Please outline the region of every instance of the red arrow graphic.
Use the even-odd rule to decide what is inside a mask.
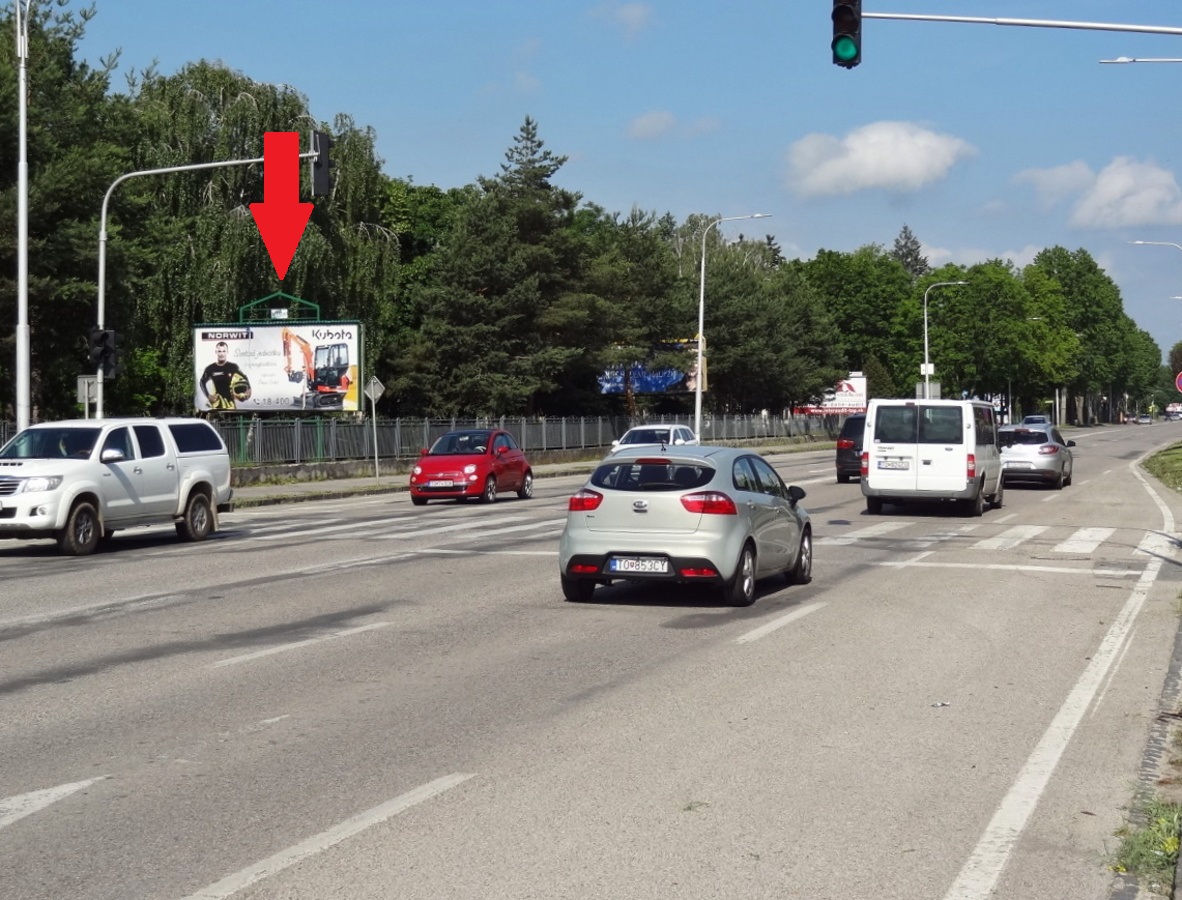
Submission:
[[[283,281],[313,210],[313,203],[299,203],[299,134],[294,132],[264,132],[264,202],[250,204],[250,208],[279,279]]]

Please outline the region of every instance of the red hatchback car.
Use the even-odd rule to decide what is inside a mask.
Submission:
[[[451,499],[459,501],[479,497],[483,503],[493,503],[499,492],[515,491],[521,499],[529,499],[533,493],[533,473],[523,451],[509,432],[495,429],[466,429],[445,433],[428,449],[424,449],[410,475],[409,484],[411,499],[415,505],[423,505],[430,499]]]

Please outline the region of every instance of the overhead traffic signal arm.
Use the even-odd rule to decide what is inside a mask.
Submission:
[[[833,29],[833,36],[831,44],[832,54],[832,61],[836,65],[851,69],[857,66],[861,60],[861,31],[862,13],[861,0],[834,0],[832,13]]]

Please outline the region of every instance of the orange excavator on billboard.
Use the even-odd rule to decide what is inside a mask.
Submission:
[[[341,407],[350,387],[356,381],[356,366],[350,365],[348,344],[341,342],[314,346],[289,328],[283,328],[282,339],[285,369],[288,379],[294,383],[304,383],[304,405],[315,407]]]

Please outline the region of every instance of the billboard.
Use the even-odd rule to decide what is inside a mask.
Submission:
[[[827,390],[818,405],[797,407],[794,411],[799,414],[813,415],[830,414],[837,414],[841,415],[865,412],[867,405],[867,381],[862,372],[851,372],[847,378],[839,381],[832,390]]]
[[[654,350],[663,352],[672,351],[684,352],[687,357],[683,365],[676,368],[650,369],[644,363],[634,362],[628,366],[627,371],[633,394],[647,394],[697,392],[696,370],[698,344],[696,340],[677,340],[658,345]],[[625,366],[617,366],[604,371],[598,378],[601,394],[616,394],[625,393]],[[708,382],[704,376],[702,386],[703,391],[707,390]],[[703,370],[707,372],[706,359],[703,355]]]
[[[194,401],[197,411],[278,412],[301,410],[356,411],[359,407],[362,325],[355,322],[314,323],[278,322],[229,325],[199,325],[193,331],[195,389]]]

